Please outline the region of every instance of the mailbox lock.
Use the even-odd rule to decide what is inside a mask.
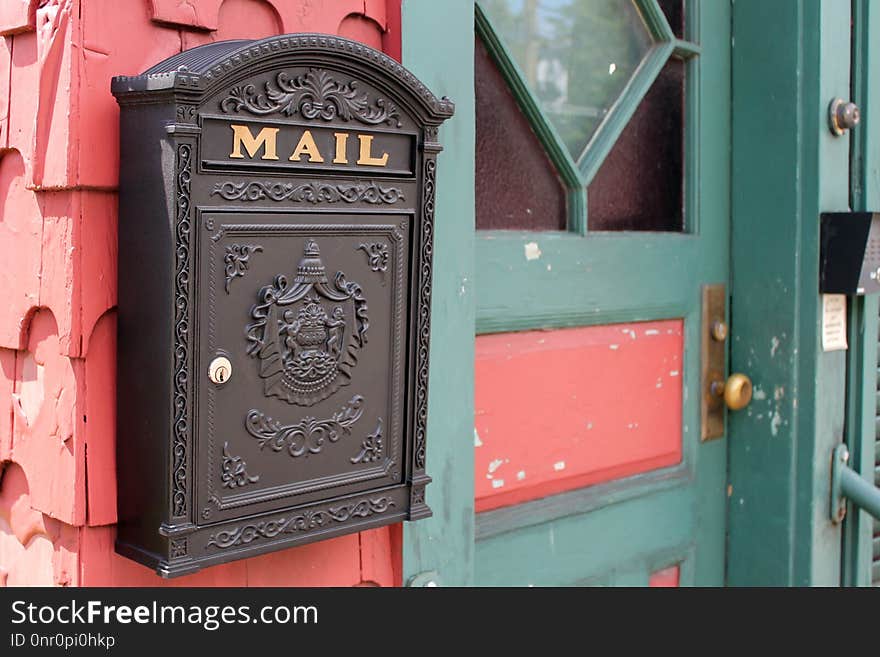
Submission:
[[[208,370],[208,378],[214,383],[220,385],[225,384],[231,376],[232,370],[232,365],[228,358],[222,356],[218,356],[211,361]]]

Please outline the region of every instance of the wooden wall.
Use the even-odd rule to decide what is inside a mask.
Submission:
[[[151,571],[113,553],[115,513],[115,342],[118,110],[110,91],[111,76],[137,73],[182,50],[217,40],[261,37],[290,32],[324,32],[355,38],[400,59],[400,0],[3,0],[0,4],[0,245],[4,258],[0,271],[0,512],[0,585],[157,585],[165,583]],[[279,586],[393,584],[400,581],[400,528],[392,526],[212,568],[174,581],[175,585]]]

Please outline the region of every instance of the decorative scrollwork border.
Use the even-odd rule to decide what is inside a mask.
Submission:
[[[196,107],[192,105],[178,105],[176,109],[176,117],[179,122],[193,123],[196,115]]]
[[[257,483],[260,479],[260,475],[250,475],[247,471],[247,462],[241,457],[230,454],[228,441],[224,443],[222,455],[223,459],[221,463],[221,480],[224,487],[232,489],[244,487],[249,484]]]
[[[271,539],[283,534],[290,534],[315,530],[336,523],[341,523],[357,517],[366,517],[386,512],[395,506],[394,500],[386,495],[376,498],[365,498],[336,506],[314,509],[270,520],[249,523],[210,535],[205,546],[206,550],[212,547],[222,549],[248,544],[256,540]]]
[[[225,272],[225,292],[229,294],[232,280],[237,277],[243,277],[248,269],[250,257],[254,254],[263,250],[262,245],[238,244],[227,245],[224,257]]]
[[[389,250],[387,244],[383,242],[368,242],[359,244],[357,249],[362,251],[366,254],[368,265],[373,272],[383,272],[387,271],[389,255]]]
[[[336,203],[340,202],[351,203],[363,202],[376,205],[385,204],[394,204],[405,200],[404,191],[397,187],[380,185],[375,182],[338,184],[322,182],[308,182],[297,185],[289,182],[271,181],[245,181],[241,182],[226,181],[216,183],[210,195],[218,195],[229,201],[255,202],[268,199],[276,202],[289,201],[293,203]]]
[[[364,462],[366,463],[379,461],[383,454],[382,418],[379,416],[377,426],[372,434],[368,434],[366,438],[362,441],[360,450],[356,456],[350,458],[350,462],[354,464]]]
[[[186,557],[188,552],[188,541],[187,537],[182,537],[177,539],[172,539],[170,542],[170,557],[173,559]]]
[[[434,213],[436,181],[436,160],[432,157],[426,156],[424,166],[424,193],[422,211],[422,224],[420,237],[421,265],[419,272],[419,292],[417,330],[415,422],[414,467],[416,471],[425,471],[428,388],[429,349],[430,333],[430,317],[432,286]]]
[[[172,516],[179,518],[185,517],[188,511],[187,478],[190,427],[189,420],[189,339],[190,315],[189,300],[191,251],[190,246],[191,220],[192,145],[185,143],[177,146],[176,182],[177,192],[177,218],[175,230],[176,241],[175,250],[174,350],[173,403],[174,414],[173,433],[172,497]]]

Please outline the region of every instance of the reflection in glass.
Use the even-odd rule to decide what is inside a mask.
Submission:
[[[554,166],[528,120],[522,113],[504,78],[480,38],[475,38],[476,154],[476,226],[478,230],[492,229],[521,230],[566,230],[566,192]]]
[[[684,0],[659,0],[659,4],[661,9],[665,15],[675,37],[680,39],[684,39],[685,21],[685,13]]]
[[[666,64],[602,164],[588,189],[588,227],[593,231],[684,231],[684,173],[686,62],[672,57]]]
[[[651,36],[633,0],[480,0],[480,5],[522,72],[536,100],[561,137],[573,158],[577,160],[609,111],[628,83],[652,44]]]

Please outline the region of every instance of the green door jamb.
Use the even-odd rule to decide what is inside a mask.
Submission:
[[[866,482],[872,482],[874,477],[876,396],[878,332],[878,301],[876,296],[854,297],[848,315],[848,341],[849,345],[847,377],[846,440],[850,455],[849,464]],[[841,584],[848,586],[866,586],[871,584],[873,519],[849,503],[843,529],[843,549],[841,569]]]
[[[880,211],[880,160],[876,148],[868,148],[880,142],[880,82],[876,79],[880,57],[880,6],[869,0],[853,0],[852,73],[851,98],[861,109],[861,124],[851,133],[851,207],[857,211]],[[847,380],[847,398],[846,441],[851,455],[850,464],[867,481],[873,480],[875,454],[874,449],[875,435],[878,329],[878,300],[876,295],[854,298],[849,310],[849,358]],[[841,583],[850,586],[865,586],[871,583],[873,519],[849,504],[844,530]]]
[[[748,410],[730,415],[729,434],[730,476],[727,580],[730,585],[836,585],[840,583],[841,531],[830,520],[830,456],[844,436],[846,352],[823,352],[821,344],[821,298],[818,292],[819,215],[823,211],[847,211],[849,204],[849,136],[833,137],[827,126],[828,105],[834,97],[847,98],[850,92],[850,3],[837,0],[799,0],[795,2],[737,0],[733,5],[733,117],[731,370],[749,373],[755,385],[755,398]]]
[[[441,127],[440,140],[445,149],[438,157],[438,184],[436,197],[427,445],[428,472],[434,480],[427,488],[427,502],[434,514],[432,518],[403,525],[403,584],[421,585],[464,586],[472,584],[474,539],[473,439],[475,302],[473,290],[475,222],[474,179],[474,0],[402,0],[402,63],[439,96],[446,95],[456,103],[455,116]]]

